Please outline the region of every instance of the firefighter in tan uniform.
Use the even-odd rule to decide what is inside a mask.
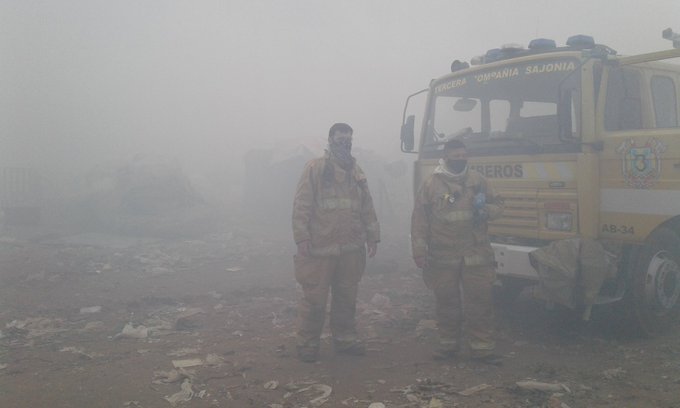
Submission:
[[[368,189],[366,177],[351,155],[352,127],[343,123],[336,123],[329,130],[329,149],[324,156],[308,162],[300,179],[295,196],[292,221],[294,239],[297,245],[297,253],[294,258],[296,280],[302,287],[303,293],[298,309],[297,353],[301,361],[312,362],[317,361],[320,344],[320,336],[325,322],[327,298],[331,292],[330,327],[336,352],[355,355],[365,355],[365,347],[357,337],[355,322],[355,307],[359,282],[364,272],[367,252],[369,257],[374,256],[380,239],[380,231],[371,196]]]
[[[460,351],[464,324],[468,348],[472,358],[493,363],[499,362],[499,357],[494,354],[495,343],[493,333],[494,320],[492,296],[492,286],[495,279],[495,264],[493,250],[487,235],[487,220],[498,217],[502,211],[502,201],[494,193],[481,174],[467,167],[467,155],[465,146],[460,140],[450,140],[445,144],[444,157],[433,173],[422,185],[416,197],[412,218],[412,249],[415,264],[423,270],[423,276],[426,286],[434,291],[440,346],[433,355],[437,360],[450,358]]]

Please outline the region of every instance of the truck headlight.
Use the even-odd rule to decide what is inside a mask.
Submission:
[[[546,227],[548,230],[565,231],[571,231],[573,222],[573,213],[546,213]]]

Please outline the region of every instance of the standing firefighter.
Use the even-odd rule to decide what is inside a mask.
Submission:
[[[467,167],[467,153],[464,144],[458,140],[450,140],[445,144],[444,157],[430,177],[425,180],[417,195],[412,216],[412,247],[414,260],[417,266],[422,269],[425,285],[434,291],[440,346],[433,355],[437,360],[450,358],[460,351],[464,321],[468,347],[472,358],[488,362],[498,362],[498,357],[494,353],[495,345],[493,333],[494,320],[492,296],[492,285],[495,278],[493,250],[487,235],[487,219],[498,217],[502,211],[502,201],[493,192],[482,175]]]
[[[325,320],[327,299],[330,289],[331,295],[330,326],[336,352],[354,355],[365,355],[365,347],[356,336],[355,307],[359,282],[364,272],[367,246],[369,258],[375,255],[380,237],[379,226],[365,175],[351,155],[353,129],[348,124],[336,123],[329,129],[329,149],[324,156],[308,162],[300,179],[295,196],[292,221],[294,239],[297,245],[297,253],[294,258],[296,280],[302,286],[303,294],[299,304],[298,317],[297,349],[299,358],[307,363],[317,361],[320,344],[320,337]]]

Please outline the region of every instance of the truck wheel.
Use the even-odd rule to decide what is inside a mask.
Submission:
[[[679,309],[680,285],[680,238],[673,230],[662,227],[652,234],[640,252],[636,266],[633,272],[633,285],[632,289],[634,313],[637,323],[643,334],[650,336],[666,331],[676,322]]]

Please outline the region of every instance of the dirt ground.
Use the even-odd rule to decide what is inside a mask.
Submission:
[[[0,245],[0,407],[272,407],[432,407],[680,407],[680,330],[673,328],[668,334],[652,339],[618,336],[602,316],[589,324],[580,323],[574,314],[547,310],[526,291],[515,304],[498,308],[499,351],[506,357],[503,366],[483,365],[463,357],[447,362],[436,362],[429,357],[437,339],[433,326],[433,299],[410,260],[408,241],[386,237],[360,285],[358,326],[369,347],[366,357],[336,357],[325,335],[319,363],[299,363],[294,354],[295,307],[299,293],[292,276],[292,245],[287,234],[274,234],[245,226],[185,239],[138,238],[96,234],[2,234]],[[531,380],[552,385],[548,391],[525,390],[516,383]]]

